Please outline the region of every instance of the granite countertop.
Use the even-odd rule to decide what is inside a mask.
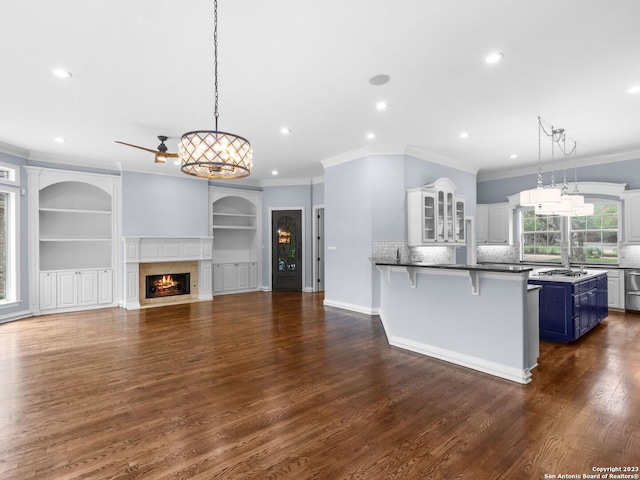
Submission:
[[[417,262],[397,261],[396,259],[382,258],[369,258],[374,264],[384,266],[393,266],[416,267],[442,269],[488,272],[505,273],[521,273],[533,271],[533,267],[506,265],[483,265],[477,264],[473,265],[451,264],[436,264]]]
[[[540,272],[552,269],[546,268],[534,270],[529,276],[529,280],[544,282],[553,282],[576,283],[603,275],[607,274],[607,270],[598,270],[586,269],[582,271],[578,269],[570,269],[574,272],[580,272],[580,276],[550,275],[540,275]]]

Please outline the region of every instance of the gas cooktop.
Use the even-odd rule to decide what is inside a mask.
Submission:
[[[542,271],[538,272],[538,276],[557,276],[578,277],[583,276],[588,274],[587,272],[583,271],[567,269],[552,269],[550,270]]]

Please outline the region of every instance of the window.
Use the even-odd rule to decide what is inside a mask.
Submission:
[[[16,197],[19,190],[19,179],[17,175],[17,169],[13,166],[0,164],[0,308],[10,306],[17,301],[19,294],[19,286],[17,282],[18,261],[17,234],[18,228],[17,221],[18,217]]]
[[[522,260],[528,262],[561,262],[561,250],[562,222],[560,216],[550,215],[536,215],[533,209],[522,210],[522,238],[521,242],[522,246]]]
[[[618,263],[619,204],[615,203],[604,203],[602,204],[595,204],[594,215],[586,217],[570,217],[571,262],[586,263],[592,264],[597,263],[614,264]]]
[[[570,261],[575,263],[602,264],[618,264],[618,243],[620,223],[620,203],[613,201],[600,201],[595,203],[594,215],[577,217],[562,217],[554,215],[535,215],[533,208],[521,210],[520,222],[521,232],[521,259],[525,262],[535,262],[558,263],[562,262],[562,242],[564,237],[569,239],[570,254]],[[566,231],[566,237],[562,235]]]

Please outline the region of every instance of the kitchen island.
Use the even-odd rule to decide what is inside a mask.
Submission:
[[[536,367],[539,348],[538,315],[538,287],[527,285],[532,267],[475,265],[438,265],[380,259],[371,259],[380,273],[380,315],[389,344],[517,382],[526,383],[531,382],[531,370]]]
[[[607,271],[600,270],[566,269],[558,269],[547,268],[535,270],[529,277],[529,285],[541,285],[539,318],[540,332],[540,338],[547,341],[565,343],[576,340],[594,328],[604,319],[608,316],[608,290]]]

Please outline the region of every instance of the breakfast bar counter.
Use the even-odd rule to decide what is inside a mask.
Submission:
[[[445,265],[408,262],[404,263],[386,259],[371,259],[380,274],[380,316],[389,344],[520,383],[531,382],[531,370],[536,367],[539,348],[538,315],[538,287],[528,287],[530,267],[477,265]]]

